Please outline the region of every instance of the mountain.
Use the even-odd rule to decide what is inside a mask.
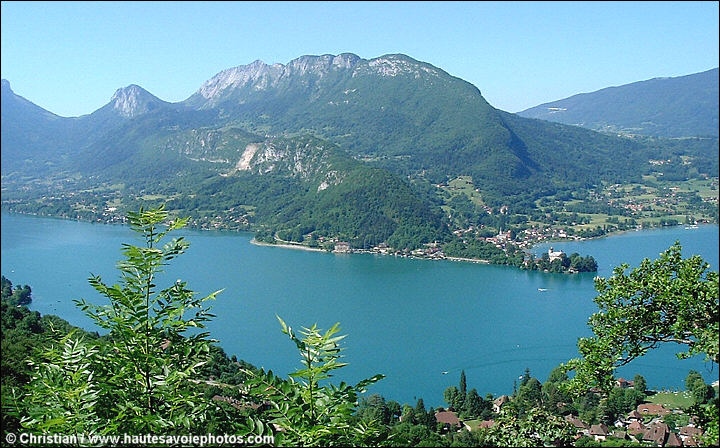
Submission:
[[[309,133],[336,143],[355,158],[408,175],[421,172],[434,182],[442,182],[449,176],[468,174],[485,187],[487,196],[502,197],[516,194],[519,180],[532,187],[553,188],[554,183],[583,182],[622,167],[617,158],[609,157],[604,163],[589,169],[589,164],[578,165],[560,178],[555,175],[554,163],[562,163],[562,158],[547,157],[548,147],[525,146],[509,125],[505,115],[488,104],[476,87],[429,64],[416,61],[404,55],[391,55],[365,60],[351,54],[342,55],[304,56],[284,65],[267,65],[259,61],[221,72],[203,85],[200,90],[184,102],[191,107],[201,110],[218,110],[228,121],[252,123],[252,130],[274,135]],[[602,137],[580,132],[572,138],[598,140]],[[594,158],[599,152],[609,156],[607,148],[582,153]],[[612,143],[631,148],[635,144],[616,140]]]
[[[108,210],[132,210],[150,201],[163,201],[202,228],[231,227],[252,229],[268,239],[341,238],[358,247],[387,242],[395,247],[410,248],[448,239],[462,217],[472,216],[473,225],[503,227],[500,208],[516,217],[509,220],[523,223],[538,212],[537,201],[546,197],[581,198],[605,183],[638,182],[654,169],[651,160],[665,160],[665,176],[717,176],[717,139],[698,139],[676,142],[617,137],[579,127],[526,118],[499,110],[488,104],[477,87],[434,66],[397,53],[367,60],[350,53],[336,55],[302,56],[286,64],[266,64],[261,61],[224,70],[206,82],[183,102],[167,103],[134,84],[117,90],[107,104],[91,114],[69,118],[58,117],[14,94],[5,80],[2,86],[2,155],[3,205],[19,210],[107,220]],[[454,194],[448,196],[442,186],[465,175],[481,198],[469,206]]]
[[[656,78],[615,87],[606,88],[590,93],[584,93],[530,108],[517,114],[523,117],[534,118],[580,126],[595,130],[614,133],[637,134],[662,137],[719,136],[719,72],[716,68],[704,72],[678,77]]]
[[[140,87],[134,84],[124,88],[118,89],[113,96],[109,104],[100,109],[100,111],[110,108],[116,113],[125,118],[132,118],[149,112],[155,109],[163,107],[170,104],[159,99]]]
[[[45,174],[59,163],[65,152],[71,149],[74,138],[73,126],[76,120],[64,118],[47,111],[20,96],[13,94],[8,80],[2,80],[1,93],[1,109],[2,131],[1,135],[2,165],[6,163],[14,170],[24,171],[28,170],[41,174]],[[3,165],[2,169],[3,175],[8,172]]]

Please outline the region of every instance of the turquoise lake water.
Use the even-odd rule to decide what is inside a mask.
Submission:
[[[387,399],[413,405],[422,396],[427,406],[444,406],[443,390],[458,383],[461,370],[466,372],[468,388],[476,388],[481,396],[512,393],[514,381],[527,369],[543,383],[552,368],[578,355],[576,338],[592,334],[586,324],[589,316],[596,311],[593,274],[565,275],[523,271],[515,268],[462,262],[419,260],[367,254],[340,255],[252,245],[250,234],[182,230],[175,233],[186,237],[191,245],[188,252],[174,261],[157,285],[165,286],[180,278],[201,295],[223,288],[212,308],[217,317],[208,324],[211,334],[229,354],[285,376],[301,364],[294,344],[280,330],[276,315],[295,328],[317,324],[324,330],[339,321],[344,335],[345,361],[350,364],[337,372],[334,381],[356,382],[380,372],[387,377],[369,388],[368,394],[379,393]],[[86,282],[90,274],[100,274],[108,284],[119,280],[114,266],[121,258],[121,243],[141,244],[128,227],[2,214],[2,273],[16,285],[30,284],[33,292],[32,308],[44,314],[56,314],[81,327],[95,329],[90,321],[75,306],[72,299],[104,300]],[[699,254],[718,271],[718,225],[705,225],[693,230],[680,227],[632,232],[584,242],[558,242],[536,246],[533,251],[539,254],[551,246],[569,253],[594,256],[599,265],[598,276],[610,277],[613,267],[625,262],[634,267],[644,258],[654,259],[677,240],[683,245],[683,255]],[[689,369],[697,370],[710,382],[718,379],[718,366],[698,358],[682,361],[673,356],[678,346],[667,346],[622,368],[617,375],[629,378],[641,373],[651,389],[682,389]]]

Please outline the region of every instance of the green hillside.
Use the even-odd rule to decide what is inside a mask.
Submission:
[[[593,92],[580,94],[534,107],[518,113],[520,116],[580,126],[595,130],[612,133],[635,134],[660,137],[691,137],[695,136],[718,137],[720,126],[718,117],[720,92],[719,87],[720,81],[718,68],[699,73],[671,78],[656,78],[620,86],[610,87]]]

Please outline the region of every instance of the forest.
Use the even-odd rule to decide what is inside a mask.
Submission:
[[[172,218],[163,207],[128,213],[127,220],[141,243],[123,245],[117,283],[92,275],[87,282],[108,301],[107,305],[76,301],[76,305],[101,328],[102,332],[88,332],[57,317],[29,310],[33,295],[30,285],[12,285],[12,279],[2,276],[2,424],[5,438],[8,434],[113,435],[148,435],[230,434],[258,440],[262,446],[647,446],[647,431],[610,431],[659,394],[648,390],[641,374],[629,381],[614,377],[615,369],[663,343],[678,342],[687,350],[678,356],[703,355],[718,366],[718,276],[698,255],[682,259],[678,242],[654,260],[645,260],[632,271],[627,265],[616,266],[611,277],[596,279],[598,311],[589,317],[594,336],[578,340],[580,357],[557,366],[543,383],[527,369],[520,379],[507,378],[514,385],[512,395],[495,397],[468,383],[462,371],[457,385],[442,391],[447,407],[427,409],[421,397],[414,403],[403,403],[372,393],[372,385],[385,378],[381,372],[356,384],[334,383],[332,374],[344,366],[341,323],[324,330],[314,325],[296,327],[278,315],[278,329],[297,347],[302,364],[286,378],[243,362],[239,354],[228,355],[204,328],[213,317],[207,305],[221,290],[200,298],[182,279],[165,286],[155,285],[155,275],[189,248],[189,241],[171,236],[174,231],[187,225],[188,218]],[[697,373],[689,370],[686,382],[687,401],[667,415],[640,415],[640,426],[667,425],[666,437],[688,436],[688,428],[696,428],[689,436],[701,446],[718,445],[718,392]],[[607,431],[599,438],[596,428]]]

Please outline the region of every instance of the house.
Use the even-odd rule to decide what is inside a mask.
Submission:
[[[379,244],[378,245],[376,248],[377,251],[384,254],[388,252],[390,248],[389,247],[386,242],[383,242]]]
[[[443,425],[443,429],[448,431],[453,430],[457,431],[465,427],[465,424],[462,422],[454,411],[440,411],[435,413],[435,418],[437,422]]]
[[[662,422],[655,422],[650,425],[643,434],[642,441],[645,442],[651,443],[656,446],[660,447],[664,447],[670,433],[668,425]]]
[[[636,410],[632,410],[628,415],[626,419],[629,422],[635,421],[639,421],[642,422],[643,418],[643,416]]]
[[[634,387],[634,381],[627,380],[623,378],[619,378],[616,382],[617,387],[625,389]]]
[[[627,425],[626,430],[627,433],[633,435],[644,434],[647,429],[647,428],[642,422],[642,420],[633,420]]]
[[[662,405],[651,403],[645,403],[638,405],[636,409],[639,414],[646,415],[654,415],[663,416],[671,413],[671,411],[666,408]]]
[[[554,252],[553,247],[550,247],[548,251],[549,261],[551,262],[557,259],[561,259],[565,256],[564,252],[560,251],[555,251]]]
[[[333,253],[350,253],[351,251],[350,244],[347,242],[337,242],[334,247]]]
[[[682,447],[683,443],[679,436],[675,433],[674,432],[670,432],[665,442],[665,447]]]
[[[604,441],[607,437],[609,435],[609,431],[608,427],[604,424],[595,424],[590,427],[589,434],[592,437],[597,441]]]
[[[679,436],[681,440],[685,446],[697,446],[697,441],[699,436],[703,435],[703,430],[693,425],[682,426],[679,430]]]
[[[478,428],[485,429],[490,428],[494,426],[495,422],[493,419],[489,419],[491,420],[484,420],[479,423]]]
[[[589,426],[583,421],[577,417],[576,417],[571,414],[564,417],[565,421],[573,425],[576,430],[578,435],[582,436],[583,435],[589,435]]]
[[[504,404],[510,401],[510,400],[509,396],[505,395],[501,395],[501,396],[494,400],[493,403],[493,412],[498,413],[499,413],[501,409]]]

